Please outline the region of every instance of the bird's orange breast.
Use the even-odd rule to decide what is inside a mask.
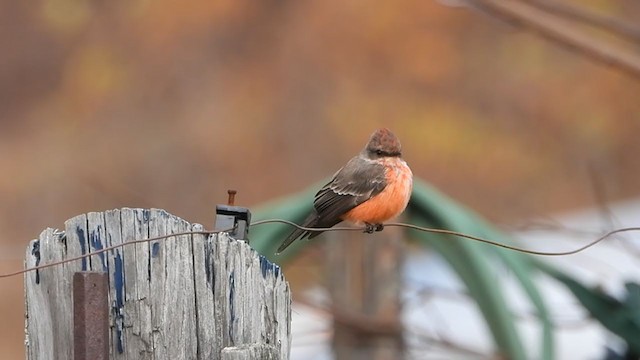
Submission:
[[[397,216],[406,208],[412,191],[412,172],[405,162],[401,158],[384,159],[386,182],[388,183],[381,192],[351,210],[343,215],[341,219],[353,222],[357,224],[367,223],[374,224],[379,224]]]

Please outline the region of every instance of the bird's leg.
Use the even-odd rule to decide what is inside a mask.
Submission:
[[[378,224],[365,223],[365,228],[364,233],[366,233],[370,234],[374,232],[382,231],[384,227],[384,225],[380,223]]]
[[[376,227],[375,226],[374,224],[366,223],[365,224],[365,228],[364,233],[370,234],[374,232]]]

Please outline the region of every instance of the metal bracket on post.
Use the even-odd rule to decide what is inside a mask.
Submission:
[[[249,242],[248,233],[251,217],[249,209],[242,207],[234,206],[235,194],[238,193],[234,190],[228,190],[228,205],[224,205],[218,204],[216,207],[216,219],[214,228],[218,230],[229,229],[234,228],[228,233],[234,238],[238,240],[243,240]]]
[[[109,321],[108,298],[109,289],[107,273],[103,272],[75,272],[73,278],[74,357],[77,360],[108,360],[109,356]]]

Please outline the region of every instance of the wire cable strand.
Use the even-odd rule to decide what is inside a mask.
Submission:
[[[0,279],[15,276],[29,272],[43,269],[79,260],[92,256],[104,253],[105,252],[129,245],[165,239],[172,237],[176,237],[188,235],[210,235],[234,230],[234,228],[229,229],[213,231],[189,231],[163,235],[145,239],[137,239],[113,245],[84,254],[49,263],[36,266],[9,273],[0,274]]]
[[[616,229],[608,232],[596,239],[583,246],[573,250],[561,252],[550,252],[531,250],[518,247],[454,231],[450,230],[422,227],[417,225],[402,223],[385,223],[383,227],[402,227],[420,231],[448,235],[455,236],[499,247],[518,252],[542,256],[563,256],[575,254],[585,250],[595,245],[609,237],[617,233],[635,231],[640,231],[640,227],[631,227]],[[255,222],[251,226],[272,223],[281,223],[293,226],[301,230],[308,231],[355,231],[364,231],[366,227],[344,227],[322,228],[314,228],[304,227],[290,221],[281,219],[268,219]]]
[[[431,228],[411,224],[401,223],[387,223],[383,226],[390,227],[401,227],[419,231],[434,233],[459,237],[518,252],[541,256],[563,256],[575,254],[583,251],[601,242],[612,235],[623,232],[640,231],[640,227],[631,227],[616,229],[608,232],[583,246],[573,250],[560,252],[550,252],[531,250],[518,247],[458,232],[450,230]],[[111,250],[129,245],[188,235],[208,235],[231,232],[236,227],[227,229],[208,231],[204,230],[200,231],[189,231],[163,235],[145,239],[137,239],[110,246],[81,255],[8,273],[0,274],[0,279],[20,275],[29,272],[60,265],[103,253]],[[289,225],[305,231],[321,232],[338,231],[366,231],[367,227],[345,227],[315,228],[305,227],[284,219],[267,219],[253,222],[250,227],[267,224],[278,223]]]
[[[384,226],[399,226],[421,231],[451,235],[460,237],[483,243],[503,248],[510,250],[533,255],[546,256],[563,256],[575,254],[583,251],[595,245],[613,235],[618,233],[636,231],[640,231],[640,227],[631,227],[616,229],[608,232],[583,246],[576,249],[562,252],[549,252],[526,249],[474,236],[449,230],[421,227],[413,224],[397,223],[389,223]]]

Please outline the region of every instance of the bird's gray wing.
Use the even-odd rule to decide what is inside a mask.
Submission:
[[[355,157],[349,161],[346,165],[335,174],[331,181],[324,186],[315,196],[314,207],[317,213],[318,217],[317,223],[319,227],[327,227],[332,226],[341,221],[341,217],[350,210],[368,200],[382,191],[386,185],[384,166],[380,164],[371,162],[361,157]]]
[[[316,193],[314,201],[314,208],[312,212],[303,223],[303,227],[310,227],[327,228],[335,225],[342,221],[341,217],[350,210],[381,192],[386,186],[384,166],[380,164],[371,162],[358,156],[353,158],[333,176],[331,180]],[[280,253],[298,238],[313,238],[323,231],[312,231],[296,229],[283,241],[276,253]]]

